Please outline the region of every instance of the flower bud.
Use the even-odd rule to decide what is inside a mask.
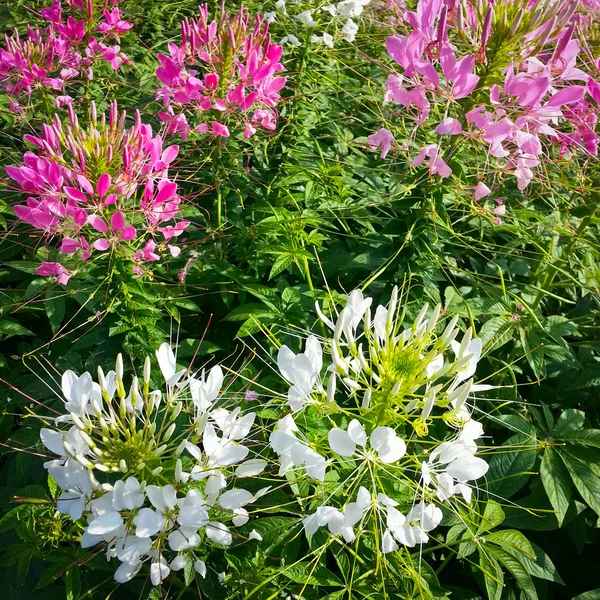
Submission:
[[[181,400],[174,405],[173,411],[171,415],[171,420],[175,420],[180,413],[183,407]]]
[[[123,459],[122,458],[119,462],[119,468],[123,473],[127,472],[127,464],[125,460]]]
[[[144,363],[143,376],[144,383],[149,384],[150,380],[151,372],[151,364],[150,357],[147,356]]]
[[[365,393],[362,401],[361,408],[366,409],[368,409],[370,406],[372,392],[372,388],[368,388]]]
[[[167,429],[164,434],[163,437],[163,441],[167,441],[170,439],[176,428],[176,423],[172,423]]]
[[[327,398],[328,402],[334,402],[335,395],[336,389],[336,377],[335,373],[331,373],[328,383],[327,388]]]

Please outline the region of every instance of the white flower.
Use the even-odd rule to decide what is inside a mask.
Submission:
[[[457,360],[460,360],[466,357],[470,357],[457,374],[455,379],[450,389],[454,389],[459,383],[468,379],[475,374],[478,362],[481,356],[482,348],[482,340],[479,338],[471,339],[471,334],[469,330],[460,344],[454,340],[450,343]]]
[[[270,24],[276,21],[276,13],[275,11],[271,11],[269,12],[265,12],[264,15],[265,20]]]
[[[318,35],[314,34],[311,37],[311,42],[316,43],[324,43],[327,47],[332,48],[334,47],[333,38],[329,33],[324,32],[322,35]]]
[[[302,12],[294,17],[305,25],[312,27],[317,25],[317,22],[313,20],[312,14],[313,10],[307,10]]]
[[[187,562],[187,559],[185,555],[177,555],[170,564],[170,569],[173,571],[178,571],[182,569],[186,566]]]
[[[356,17],[361,15],[365,6],[369,4],[371,0],[343,0],[342,2],[338,3],[337,8],[338,12],[343,16],[348,17]]]
[[[189,381],[190,391],[195,407],[200,415],[209,409],[217,398],[223,383],[224,376],[222,370],[218,364],[209,371],[208,378],[203,370],[200,380],[192,376]]]
[[[327,5],[323,7],[320,10],[324,12],[328,12],[332,17],[335,17],[337,13],[337,8],[333,5]]]
[[[194,564],[194,569],[202,576],[200,577],[206,578],[207,570],[205,563],[201,560],[196,560]]]
[[[280,10],[284,13],[282,14],[287,14],[286,7],[286,0],[277,0],[276,4],[275,2],[275,8],[278,10]]]
[[[167,386],[173,386],[177,384],[187,369],[176,371],[176,359],[172,349],[168,343],[163,343],[156,352],[156,357]]]
[[[152,584],[156,586],[162,583],[165,578],[169,575],[170,569],[164,557],[161,554],[156,561],[155,559],[151,564],[150,569],[150,576]]]
[[[292,34],[288,34],[290,35],[285,36],[280,40],[279,44],[282,45],[286,44],[291,45],[296,47],[301,46],[301,42],[300,41],[297,37]]]
[[[280,463],[279,475],[282,475],[293,466],[297,467],[304,466],[308,475],[323,482],[325,474],[326,463],[324,458],[295,437],[295,433],[298,429],[291,415],[285,417],[278,421],[276,428],[270,435],[269,442],[277,454],[279,455]]]
[[[119,511],[124,509],[131,510],[141,507],[144,501],[144,495],[141,485],[135,477],[129,477],[124,483],[121,479],[115,483],[113,491],[113,499],[112,501],[114,510]]]
[[[62,375],[61,387],[65,400],[65,407],[67,411],[81,417],[91,410],[93,400],[101,404],[102,400],[100,386],[94,381],[89,373],[85,372],[81,376],[77,376],[73,371],[68,370]],[[63,416],[62,420],[66,420]]]
[[[123,519],[120,513],[113,510],[114,511],[109,511],[93,519],[86,529],[92,535],[105,535],[117,530],[123,523]]]
[[[388,506],[387,511],[387,526],[389,534],[393,535],[396,541],[408,547],[413,547],[418,544],[422,544],[427,542],[429,538],[427,534],[438,526],[442,519],[443,515],[441,510],[433,504],[427,505],[422,501],[414,506],[409,513],[405,516],[392,506]],[[384,536],[382,542],[383,552],[389,552],[395,550],[397,546],[389,536]]]
[[[396,435],[395,431],[388,427],[379,426],[374,429],[369,439],[371,447],[376,451],[380,460],[385,463],[390,464],[396,462],[402,458],[406,451],[406,445],[404,441]],[[367,440],[366,432],[358,420],[354,419],[349,423],[347,431],[337,428],[333,428],[328,435],[328,439],[331,449],[339,455],[349,457],[354,455],[357,446],[365,447]]]
[[[306,340],[304,353],[295,354],[285,345],[279,349],[277,361],[280,372],[285,379],[294,385],[288,389],[288,403],[293,411],[298,411],[304,406],[318,379],[323,364],[321,344],[315,336],[311,335]]]
[[[349,42],[353,42],[358,31],[358,26],[350,17],[344,25],[342,29],[343,35],[344,33],[345,39]]]

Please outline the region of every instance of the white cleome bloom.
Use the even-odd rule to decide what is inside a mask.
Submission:
[[[376,453],[381,461],[388,464],[395,463],[403,457],[406,451],[406,444],[390,427],[379,426],[374,429],[369,439],[371,446]],[[338,428],[334,428],[329,432],[328,437],[329,445],[333,451],[342,456],[349,457],[354,455],[358,446],[365,448],[367,441],[367,436],[365,430],[358,420],[354,419],[349,423],[347,431]]]
[[[307,402],[307,398],[313,390],[318,380],[323,364],[321,344],[316,337],[311,335],[306,340],[305,351],[296,355],[285,345],[280,348],[277,357],[278,366],[282,376],[293,385],[288,389],[288,405],[295,411],[301,410]]]

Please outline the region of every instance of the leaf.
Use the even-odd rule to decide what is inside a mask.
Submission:
[[[283,568],[280,574],[298,584],[338,586],[343,586],[341,580],[334,575],[331,571],[323,566],[310,563],[297,563]]]
[[[484,575],[485,585],[488,597],[488,600],[501,600],[504,582],[504,576],[501,568],[495,559],[481,553],[480,556],[480,566]]]
[[[575,486],[586,503],[600,516],[600,479],[594,473],[587,464],[565,451],[559,454],[569,472]]]
[[[542,483],[557,517],[560,526],[561,527],[569,507],[571,496],[571,480],[568,472],[560,458],[556,450],[549,445],[543,453],[540,469],[540,474]]]
[[[288,254],[280,254],[273,264],[269,276],[269,280],[276,276],[283,271],[289,268],[294,261],[294,257]]]
[[[585,413],[576,409],[567,409],[560,415],[552,432],[553,437],[557,437],[582,429],[585,419]]]
[[[523,592],[524,597],[530,600],[538,600],[538,596],[531,577],[521,562],[510,553],[502,548],[495,546],[490,546],[486,548],[488,552],[504,566],[516,580],[518,586]]]
[[[490,462],[490,467],[487,475],[489,491],[503,498],[509,498],[525,485],[529,477],[529,473],[535,462],[537,454],[535,447],[535,437],[522,434],[518,434],[511,437],[495,451]]]
[[[71,568],[65,573],[65,584],[66,600],[78,600],[80,596],[81,587],[79,567],[75,565]]]
[[[591,446],[600,448],[600,429],[583,429],[581,430],[573,431],[561,434],[557,439],[577,445],[586,446]]]
[[[188,559],[185,564],[184,569],[184,576],[185,586],[189,586],[195,578],[196,572],[194,566],[194,561],[188,557]]]
[[[53,291],[50,290],[46,292],[46,296],[44,306],[53,334],[56,334],[60,328],[65,314],[65,300],[63,296],[59,296]]]
[[[482,518],[482,519],[476,534],[478,536],[486,532],[499,525],[504,521],[505,515],[503,510],[499,503],[490,499],[486,504]]]
[[[7,338],[17,335],[33,335],[35,334],[20,324],[14,319],[10,317],[2,317],[0,320],[0,334],[5,334]]]
[[[600,600],[600,588],[596,588],[598,589],[588,591],[578,595],[572,598],[572,600]]]

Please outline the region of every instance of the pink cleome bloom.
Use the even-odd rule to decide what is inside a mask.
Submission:
[[[4,47],[0,47],[0,88],[13,98],[13,112],[20,112],[18,98],[31,95],[35,88],[42,86],[59,94],[55,101],[56,107],[64,106],[73,100],[64,91],[71,81],[76,81],[83,76],[91,79],[93,75],[92,67],[100,60],[108,61],[116,70],[124,63],[129,65],[129,61],[117,45],[110,46],[105,43],[114,40],[119,41],[119,34],[129,29],[134,25],[120,19],[119,9],[113,7],[118,0],[105,0],[104,5],[114,10],[98,14],[94,3],[90,0],[84,2],[70,2],[67,10],[73,13],[65,18],[60,1],[55,1],[50,7],[41,10],[40,14],[49,24],[43,28],[33,28],[28,25],[24,37],[17,31],[4,37]],[[97,34],[95,38],[87,33],[95,29]]]
[[[242,8],[233,16],[223,9],[219,21],[209,21],[207,3],[199,7],[200,18],[183,20],[181,28],[181,44],[168,44],[169,55],[158,54],[160,65],[156,70],[156,76],[162,84],[156,95],[162,101],[166,111],[159,112],[159,118],[168,125],[170,134],[180,133],[185,140],[191,127],[187,120],[195,114],[200,123],[193,128],[198,132],[224,138],[229,137],[232,125],[238,123],[246,138],[251,137],[259,126],[269,130],[275,129],[277,120],[275,108],[280,99],[280,92],[287,80],[277,74],[284,69],[281,63],[282,47],[272,42],[268,30],[268,23],[257,15],[251,20],[247,11]]]
[[[178,254],[180,249],[173,245],[173,239],[180,236],[191,222],[182,219],[177,183],[169,177],[169,168],[178,155],[178,146],[163,147],[163,137],[153,135],[151,125],[143,124],[138,111],[132,127],[125,127],[126,113],[118,113],[117,104],[112,103],[109,114],[98,118],[93,103],[87,128],[81,126],[72,108],[68,106],[69,119],[63,124],[56,114],[52,124],[44,124],[40,136],[26,135],[25,139],[36,147],[36,151],[25,152],[22,165],[5,167],[7,174],[27,197],[25,203],[14,206],[15,216],[41,232],[42,240],[60,239],[59,254],[71,255],[71,261],[85,262],[95,252],[109,251],[135,264],[160,259],[160,253]]]

